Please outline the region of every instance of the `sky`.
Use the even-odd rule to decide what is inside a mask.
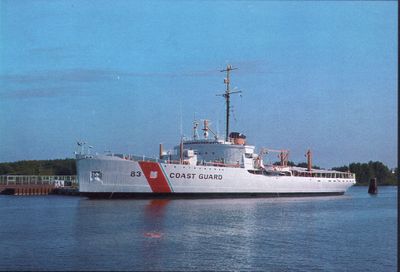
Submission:
[[[169,149],[178,144],[181,134],[191,137],[193,118],[211,120],[211,127],[223,136],[225,125],[225,100],[215,95],[224,92],[224,74],[219,71],[229,64],[239,69],[232,72],[231,87],[242,91],[242,95],[232,95],[231,130],[245,133],[248,143],[255,145],[257,151],[262,147],[290,150],[290,160],[301,163],[308,148],[312,150],[314,164],[327,168],[358,162],[381,161],[391,168],[397,166],[397,2],[364,1],[277,1],[2,1],[0,6],[0,162],[73,157],[77,140],[84,140],[94,147],[93,152],[102,153],[106,151],[153,156],[157,155],[159,142]],[[277,160],[273,154],[268,160]]]

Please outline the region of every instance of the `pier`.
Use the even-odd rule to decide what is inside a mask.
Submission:
[[[56,175],[52,176],[36,175],[0,175],[0,194],[17,195],[37,195],[60,194],[66,193],[71,195],[78,194],[78,184],[77,179],[75,175]]]

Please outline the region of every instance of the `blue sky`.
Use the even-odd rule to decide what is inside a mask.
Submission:
[[[235,96],[232,100],[234,115],[231,124],[232,130],[246,134],[250,142],[258,147],[285,148],[290,150],[290,159],[296,162],[303,161],[306,150],[312,148],[314,155],[314,163],[323,167],[339,166],[353,162],[381,161],[393,168],[397,163],[397,2],[334,2],[209,1],[0,1],[0,161],[65,158],[73,156],[77,139],[85,139],[100,153],[106,150],[125,153],[157,155],[159,142],[170,148],[179,142],[181,121],[184,134],[190,136],[193,117],[211,119],[214,128],[224,135],[224,99],[215,95],[224,91],[223,74],[218,71],[229,63],[238,68],[232,75],[232,86],[243,90],[243,97]]]

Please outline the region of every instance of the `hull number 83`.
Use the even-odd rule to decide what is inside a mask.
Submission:
[[[132,171],[131,173],[131,177],[140,177],[142,175],[141,172],[142,171]]]

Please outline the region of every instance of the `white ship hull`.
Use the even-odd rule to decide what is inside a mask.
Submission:
[[[178,164],[171,164],[156,162],[127,160],[112,156],[95,155],[77,158],[77,168],[80,192],[85,195],[92,196],[114,197],[123,196],[167,196],[171,197],[182,196],[220,196],[224,195],[249,196],[269,196],[310,195],[338,195],[343,194],[351,186],[355,184],[354,178],[333,178],[286,176],[269,176],[254,174],[243,168],[207,166],[198,166]]]

